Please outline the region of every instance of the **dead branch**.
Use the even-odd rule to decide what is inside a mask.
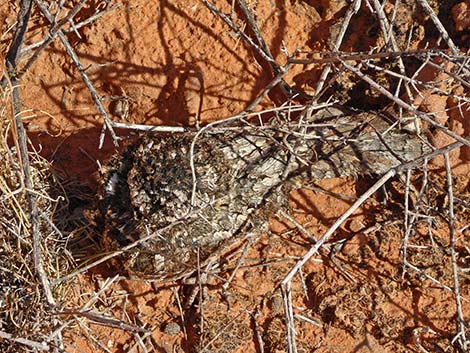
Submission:
[[[357,200],[342,216],[338,218],[335,222],[328,230],[300,260],[296,264],[282,282],[283,287],[284,286],[291,281],[293,277],[297,272],[325,243],[334,233],[349,216],[351,216],[362,204],[391,178],[397,173],[396,168],[390,170],[383,176],[360,197]]]
[[[289,353],[295,353],[296,351],[295,335],[296,336],[291,294],[291,283],[293,278],[304,264],[322,247],[342,224],[347,219],[366,201],[391,178],[396,174],[396,169],[392,169],[383,176],[370,188],[341,216],[335,222],[319,240],[302,257],[289,272],[288,274],[281,283],[281,287],[285,305],[285,313],[287,325],[287,336],[289,344]]]
[[[273,60],[267,62],[271,66],[274,77],[279,76],[283,72],[284,68],[279,65],[275,60],[270,51],[259,29],[255,19],[244,0],[238,0],[238,4],[242,11],[260,47],[266,55]],[[309,97],[305,92],[296,92],[283,78],[279,83],[279,84],[285,95],[289,98],[291,98],[297,94],[299,94],[304,97]]]
[[[247,21],[250,26],[252,31],[256,38],[261,49],[270,59],[269,63],[273,70],[274,75],[279,74],[280,70],[280,65],[277,64],[274,59],[260,31],[252,14],[244,0],[237,0],[239,6],[247,20]],[[237,33],[242,31],[238,29]]]
[[[120,129],[125,129],[143,131],[150,132],[148,133],[155,132],[163,132],[182,133],[191,131],[191,128],[175,126],[146,125],[129,123],[123,123],[111,121],[113,127]]]
[[[214,5],[206,0],[202,0],[208,9],[218,16],[250,46],[255,50],[255,52],[271,66],[275,79],[279,78],[274,86],[279,84],[288,98],[291,98],[296,95],[300,94],[300,92],[295,92],[282,77],[285,73],[286,67],[283,67],[276,62],[271,53],[263,38],[254,18],[244,0],[237,0],[238,4],[246,18],[258,42],[258,45],[235,24],[232,19],[227,16]],[[303,97],[308,95],[302,92]]]
[[[58,28],[57,34],[62,42],[68,54],[76,66],[84,82],[87,87],[98,110],[103,118],[104,122],[99,144],[100,149],[103,146],[106,129],[108,129],[110,133],[115,146],[119,145],[119,140],[114,131],[112,123],[97,92],[88,76],[79,59],[62,30]],[[40,10],[51,24],[54,25],[54,18],[45,5],[41,0],[34,0]]]
[[[367,52],[342,52],[344,51],[330,52],[302,51],[295,52],[295,55],[288,59],[289,63],[302,65],[311,64],[334,63],[340,63],[343,61],[358,61],[365,62],[369,60],[387,59],[392,58],[414,56],[418,57],[426,55],[435,57],[441,55],[436,49],[419,49],[417,50],[395,51],[371,53]],[[321,56],[318,58],[298,58],[299,55],[312,55]],[[457,60],[461,61],[464,60],[465,56],[452,56]]]
[[[36,61],[49,44],[50,44],[56,39],[57,33],[61,28],[63,26],[69,22],[82,8],[85,4],[86,0],[80,0],[80,2],[71,9],[67,15],[50,29],[46,38],[36,51],[28,60],[28,61],[19,72],[19,77],[22,77]]]
[[[467,340],[465,331],[466,321],[463,312],[460,293],[459,274],[459,268],[457,262],[457,254],[455,248],[457,240],[455,232],[455,226],[454,203],[452,175],[451,166],[448,153],[444,153],[446,171],[448,200],[448,221],[450,233],[450,243],[451,259],[453,279],[454,292],[457,311],[456,319],[456,323],[458,335],[458,341],[463,351],[467,351],[470,345],[470,341]]]
[[[15,337],[12,335],[3,331],[0,331],[0,338],[4,339],[24,345],[28,346],[34,349],[42,351],[50,351],[50,346],[44,342],[40,342],[34,341],[31,340],[18,337]]]
[[[127,331],[134,333],[146,333],[149,331],[137,326],[126,323],[120,320],[97,313],[90,310],[85,311],[79,310],[73,310],[65,309],[55,313],[57,315],[71,315],[88,318],[92,323],[109,327],[118,328],[122,330]]]
[[[98,12],[76,24],[75,23],[73,27],[62,29],[62,33],[66,34],[77,31],[79,29],[92,23],[96,21],[106,14],[119,8],[121,5],[119,4],[115,6],[110,6],[108,2],[107,7],[103,10]],[[34,49],[42,46],[45,42],[49,40],[49,34],[41,40],[37,42],[24,47],[20,53],[20,58],[26,55]]]
[[[241,36],[242,39],[246,42],[265,60],[269,63],[274,62],[274,59],[266,53],[248,36],[244,32],[226,15],[214,5],[207,0],[201,0],[211,12],[218,16],[234,31]]]
[[[414,222],[409,220],[410,216],[409,208],[410,194],[411,175],[411,171],[409,168],[406,173],[406,180],[404,200],[404,208],[405,206],[404,215],[404,220],[405,232],[402,243],[401,250],[403,261],[405,263],[407,262],[408,248],[409,237],[412,230],[411,224]],[[404,267],[402,274],[402,278],[404,278],[406,271],[406,267]]]
[[[63,26],[73,19],[74,16],[82,9],[85,4],[86,0],[80,0],[80,2],[73,7],[66,16],[57,23],[53,25],[51,29],[49,30],[46,38],[38,48],[34,54],[29,58],[27,62],[19,72],[19,78],[21,78],[37,60],[42,53],[46,48],[50,44],[56,39],[57,33],[61,28]]]
[[[417,93],[421,94],[419,89],[417,87],[418,85],[425,88],[430,90],[433,92],[460,100],[460,101],[470,103],[470,99],[446,91],[430,83],[419,80],[415,78],[416,72],[412,77],[408,77],[390,70],[384,68],[373,64],[369,62],[363,62],[366,67],[376,70],[378,72],[382,72],[392,77],[394,77],[407,82],[407,83],[412,85]],[[458,80],[458,76],[448,71],[447,72],[448,75],[457,80]],[[436,65],[439,69],[443,68],[431,62],[425,62],[432,66]],[[461,84],[465,85],[463,80],[461,78]]]
[[[454,55],[458,55],[460,51],[459,50],[455,45],[449,35],[445,28],[429,4],[426,0],[417,0],[420,5],[424,10],[431,18],[431,19],[438,30],[441,34],[442,37],[449,47]]]
[[[360,9],[361,5],[361,0],[354,0],[350,5],[347,11],[344,16],[341,28],[337,36],[334,40],[334,44],[331,50],[331,55],[335,55],[338,51],[344,38],[346,32],[352,18]],[[316,86],[315,93],[316,98],[318,98],[320,93],[322,90],[327,77],[331,70],[331,64],[326,65],[319,78]]]
[[[124,247],[120,250],[112,252],[93,262],[76,270],[69,274],[57,279],[53,280],[53,286],[63,282],[71,279],[79,274],[83,273],[96,266],[107,261],[124,253],[134,248],[140,244],[153,238],[160,236],[160,232],[154,232]],[[161,229],[162,232],[173,227],[182,221],[177,221]]]
[[[455,142],[445,147],[420,156],[414,160],[406,162],[390,170],[386,173],[371,187],[340,217],[333,224],[324,234],[295,265],[281,283],[281,287],[283,295],[284,301],[287,330],[288,347],[290,353],[295,353],[296,351],[295,335],[296,336],[291,294],[291,283],[294,277],[301,268],[328,240],[341,225],[348,218],[373,194],[386,183],[386,182],[400,171],[409,169],[417,166],[425,160],[428,160],[438,155],[445,154],[454,149],[462,146],[462,142]],[[449,290],[451,289],[425,274],[427,278],[429,278]],[[404,264],[420,272],[419,269],[408,263]]]
[[[348,64],[345,61],[341,60],[344,66],[349,70],[354,73],[359,77],[366,82],[373,88],[378,91],[401,107],[411,112],[417,116],[421,119],[450,136],[463,145],[470,146],[470,138],[466,138],[459,135],[453,132],[449,129],[442,125],[436,122],[427,114],[418,110],[398,97],[392,94],[369,77],[361,72],[359,69]]]
[[[378,17],[381,28],[382,33],[385,39],[385,43],[389,48],[394,51],[399,51],[399,48],[393,34],[393,28],[389,23],[385,14],[382,6],[378,0],[372,0],[374,8]],[[397,59],[399,71],[404,76],[406,76],[406,72],[404,63],[400,55]],[[405,90],[409,101],[412,101],[412,95],[409,87],[405,81]],[[398,96],[400,91],[402,80],[400,79],[396,89],[395,95]]]
[[[448,70],[440,65],[437,64],[432,61],[429,61],[429,65],[436,68],[437,69],[441,72],[446,73],[444,74],[448,75],[460,83],[467,88],[470,88],[470,82],[463,79],[462,76]],[[470,60],[470,56],[467,56],[464,60],[468,62]],[[465,64],[462,59],[462,62],[459,64],[462,66]]]
[[[31,14],[32,4],[32,0],[22,0],[20,9],[17,20],[17,26],[12,44],[6,58],[9,76],[12,87],[13,112],[14,112],[18,146],[23,169],[23,173],[22,177],[28,202],[28,217],[30,221],[32,237],[33,237],[33,253],[35,269],[44,289],[45,295],[49,304],[55,305],[55,302],[47,275],[44,270],[43,266],[41,250],[41,237],[39,231],[39,215],[36,194],[27,190],[33,190],[33,184],[31,174],[31,166],[28,152],[26,132],[22,120],[22,113],[20,96],[19,91],[19,81],[17,67],[20,49],[22,45],[28,25],[29,19]]]

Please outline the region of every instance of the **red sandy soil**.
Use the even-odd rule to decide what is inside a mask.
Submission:
[[[260,65],[250,49],[219,19],[198,0],[169,1],[127,1],[95,23],[80,30],[80,37],[70,36],[71,41],[99,94],[106,97],[126,95],[130,98],[129,116],[111,116],[116,121],[161,125],[192,126],[200,104],[203,124],[241,112],[273,78],[269,67]],[[301,319],[296,320],[298,352],[420,352],[419,342],[431,352],[445,351],[455,330],[455,305],[452,294],[413,273],[401,277],[399,250],[401,245],[400,214],[403,192],[398,182],[388,187],[394,197],[383,212],[384,195],[372,198],[343,225],[335,238],[342,239],[355,235],[335,256],[354,280],[349,279],[331,262],[326,253],[308,262],[303,268],[303,280],[294,279],[292,293],[295,312],[318,322],[319,326]],[[106,291],[107,299],[101,303],[103,309],[113,304],[112,313],[125,321],[129,320],[150,330],[155,352],[178,352],[207,349],[212,352],[260,352],[263,341],[265,353],[286,351],[284,311],[278,288],[281,280],[310,246],[310,241],[296,231],[294,226],[279,220],[273,215],[271,221],[272,234],[259,236],[249,247],[244,264],[225,291],[220,288],[231,272],[210,279],[197,305],[180,312],[177,299],[185,297],[180,287],[172,283],[154,284],[124,279],[115,283]],[[99,168],[116,150],[107,134],[104,149],[97,149],[102,121],[77,70],[66,55],[60,42],[56,40],[26,74],[21,87],[22,101],[31,114],[25,121],[31,137],[41,154],[50,160],[59,172],[95,188]],[[248,1],[275,59],[282,64],[286,61],[284,47],[290,53],[297,49],[321,50],[326,48],[333,24],[344,9],[347,1],[253,1]],[[291,204],[299,221],[318,237],[353,203],[318,191],[303,190],[292,195]],[[78,326],[67,332],[68,352],[87,353],[102,351],[88,336],[93,336],[111,352],[128,352],[134,341],[133,335],[120,329],[94,325],[88,331]],[[350,179],[333,179],[318,182],[321,187],[331,192],[356,198],[366,189],[367,182]],[[320,72],[316,66],[298,66],[292,68],[285,80],[307,91],[312,90]],[[15,21],[17,6],[15,0],[0,4],[1,53],[5,52],[11,34],[6,31]],[[457,151],[453,161],[462,168],[461,176],[456,175],[459,193],[469,196],[467,150]],[[76,294],[98,289],[95,284],[100,278],[99,273],[80,276]],[[425,259],[416,259],[442,269],[439,279],[449,272],[449,265],[439,253],[429,253]],[[442,110],[454,103],[429,95],[423,101],[430,111]],[[45,25],[38,19],[30,29],[29,42],[41,39]],[[356,22],[357,32],[350,35],[346,50],[367,30],[367,20]],[[261,103],[261,108],[268,108],[280,102],[275,92]],[[182,323],[184,317],[185,331],[169,334],[168,323]],[[228,14],[230,1],[217,0],[213,2]],[[444,242],[448,238],[447,227],[433,235]],[[470,128],[461,122],[455,130],[468,135]],[[470,284],[461,287],[463,297],[470,297]],[[466,317],[470,315],[470,304],[463,303]],[[469,222],[468,209],[459,214]],[[204,317],[204,327],[199,324],[202,309]],[[396,221],[378,228],[387,219]],[[129,131],[118,131],[125,138]]]

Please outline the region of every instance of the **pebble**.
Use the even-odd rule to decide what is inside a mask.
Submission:
[[[181,328],[179,324],[175,322],[169,322],[164,326],[163,331],[165,334],[172,335],[176,335],[180,333],[181,332]]]

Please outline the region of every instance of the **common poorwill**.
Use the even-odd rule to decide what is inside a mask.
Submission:
[[[379,136],[378,128],[384,131],[388,124],[372,115],[345,115],[335,109],[334,114],[322,112],[299,122],[278,122],[262,126],[248,125],[209,130],[195,139],[193,154],[190,149],[196,133],[145,135],[121,155],[113,159],[108,166],[101,194],[100,210],[106,248],[117,250],[144,237],[151,236],[122,257],[126,267],[131,276],[157,279],[176,278],[196,269],[198,257],[202,263],[251,231],[262,231],[267,219],[266,211],[271,213],[285,204],[290,190],[312,180],[358,174],[381,174],[403,161],[412,160],[430,149],[419,137],[404,132],[392,130]]]

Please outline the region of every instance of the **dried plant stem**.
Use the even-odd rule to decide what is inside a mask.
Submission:
[[[459,54],[459,50],[455,45],[449,35],[445,28],[429,4],[426,0],[417,0],[417,1],[424,10],[431,18],[431,19],[438,30],[441,34],[442,37],[452,51],[453,54],[455,55]]]
[[[120,320],[111,317],[105,316],[99,313],[89,311],[73,310],[65,309],[55,314],[60,315],[71,315],[84,317],[96,324],[109,327],[117,328],[134,333],[147,333],[148,331],[140,327],[134,325],[128,324]]]
[[[424,55],[433,56],[440,56],[442,54],[432,49],[425,49],[423,50],[393,51],[387,52],[370,53],[368,52],[330,52],[302,51],[297,52],[296,55],[302,54],[309,55],[320,55],[320,58],[301,58],[293,57],[288,59],[288,63],[304,65],[309,64],[334,63],[340,63],[343,61],[363,61],[383,59],[412,56],[420,56]],[[465,56],[456,56],[461,61]]]
[[[255,50],[255,52],[271,66],[275,78],[279,78],[275,85],[279,84],[284,92],[289,98],[296,94],[294,91],[283,79],[286,68],[279,65],[274,59],[267,46],[249,9],[244,0],[237,0],[238,4],[245,16],[259,44],[259,46],[235,24],[231,18],[230,18],[221,11],[213,4],[206,0],[202,0],[208,9],[218,16],[234,31],[250,46]]]
[[[458,99],[464,102],[470,103],[470,99],[460,96],[453,94],[433,85],[419,80],[413,77],[408,77],[399,73],[395,72],[373,64],[369,62],[364,62],[364,65],[379,72],[387,73],[386,74],[399,79],[405,81],[413,86],[419,94],[419,89],[415,87],[417,85],[421,86],[427,89],[429,89],[439,94]],[[447,70],[446,74],[456,76],[454,77],[457,81],[457,75],[456,75],[448,71]],[[442,69],[439,65],[436,65],[437,68]],[[426,64],[432,65],[431,62],[427,62]]]
[[[257,321],[257,318],[261,316],[261,312],[257,308],[255,311],[251,313],[251,318],[252,324],[254,328],[255,335],[257,346],[257,352],[262,353],[266,352],[265,351],[264,346],[265,346],[263,338],[263,330],[260,326]]]
[[[438,129],[442,131],[464,145],[470,146],[470,139],[462,137],[459,135],[453,132],[444,126],[436,122],[430,117],[425,113],[418,110],[398,97],[392,94],[369,77],[361,72],[359,69],[348,64],[345,61],[341,60],[345,68],[349,70],[354,73],[366,82],[373,88],[378,91],[401,107],[411,112],[420,118],[433,126]]]
[[[253,15],[246,4],[245,0],[238,0],[238,4],[242,11],[261,49],[267,56],[271,58],[271,61],[267,61],[271,68],[274,76],[278,76],[284,69],[276,62],[267,45],[259,29],[255,19]],[[279,83],[279,84],[284,93],[287,97],[291,97],[295,95],[294,88],[293,90],[283,78]],[[302,92],[302,95],[306,95],[306,94]]]
[[[100,18],[107,13],[116,9],[122,5],[118,5],[116,6],[111,6],[91,16],[76,24],[72,27],[66,29],[62,29],[63,34],[67,34],[73,32],[83,27],[92,23]],[[22,57],[27,54],[34,49],[40,47],[47,41],[49,41],[50,36],[48,35],[41,40],[33,44],[24,47],[21,51],[20,56]]]
[[[243,264],[250,248],[253,242],[252,238],[248,236],[248,240],[243,250],[241,255],[237,261],[236,265],[230,276],[222,286],[222,288],[225,292],[228,289],[236,274],[240,268]]]
[[[294,316],[293,314],[291,294],[291,282],[293,278],[304,264],[317,252],[342,224],[348,218],[373,194],[387,182],[391,178],[396,174],[396,169],[392,169],[383,176],[370,188],[362,195],[358,199],[342,216],[338,218],[335,222],[319,240],[316,244],[310,248],[294,266],[283,280],[281,283],[281,287],[284,300],[287,325],[287,336],[289,343],[289,353],[296,353]]]
[[[296,227],[299,231],[305,235],[311,240],[316,243],[318,241],[316,237],[306,228],[291,216],[287,213],[280,209],[277,214],[278,218],[284,217]],[[332,262],[339,270],[346,277],[353,282],[357,282],[337,261],[334,256],[337,250],[329,244],[324,244],[324,248],[330,252],[330,256],[329,257]],[[308,292],[305,290],[306,294]]]
[[[340,217],[336,221],[309,251],[304,255],[302,257],[291,270],[282,282],[282,285],[285,285],[286,283],[291,281],[293,277],[298,271],[324,244],[328,240],[347,218],[349,218],[363,203],[383,185],[391,178],[397,173],[396,169],[391,169],[384,175],[370,188],[362,195],[358,198],[356,202]]]
[[[231,29],[241,36],[242,39],[246,42],[265,60],[270,63],[275,61],[267,54],[248,36],[242,31],[239,28],[232,20],[221,11],[213,4],[206,0],[201,0],[206,6],[209,9],[215,14],[221,18]]]
[[[340,31],[335,39],[335,41],[331,50],[333,56],[339,49],[343,40],[348,27],[353,16],[359,11],[361,4],[361,0],[354,0],[350,5],[346,13],[345,13]],[[316,95],[317,99],[319,94],[322,90],[327,77],[331,70],[331,64],[326,65],[319,78],[315,89]]]
[[[448,221],[450,233],[450,245],[453,281],[455,299],[457,311],[456,320],[458,336],[458,341],[461,347],[464,351],[468,351],[470,341],[467,341],[465,331],[465,327],[466,323],[463,312],[460,293],[460,288],[458,276],[459,274],[459,269],[457,263],[457,256],[455,246],[457,241],[455,233],[455,226],[454,203],[452,179],[452,171],[448,153],[444,153],[444,157],[446,170],[448,201],[448,213],[449,221]]]
[[[39,231],[39,214],[37,204],[37,196],[32,192],[33,186],[30,161],[28,152],[26,132],[23,124],[22,117],[21,102],[19,92],[19,83],[17,67],[17,63],[21,46],[23,42],[31,12],[32,4],[32,0],[22,0],[20,11],[18,15],[17,26],[12,44],[7,55],[7,61],[8,73],[11,81],[12,89],[11,90],[17,140],[23,171],[22,177],[28,203],[28,218],[30,222],[33,241],[33,255],[36,272],[41,282],[48,304],[55,305],[55,301],[50,286],[49,280],[43,268],[41,246],[41,237]]]
[[[247,20],[255,36],[262,51],[270,58],[269,62],[273,70],[275,76],[280,72],[280,67],[275,61],[260,31],[252,14],[244,0],[237,0],[238,4]]]
[[[292,303],[291,280],[281,283],[281,290],[282,294],[285,313],[286,321],[286,325],[288,348],[288,353],[297,353],[296,342],[296,332],[295,328],[293,308]]]
[[[390,49],[394,51],[399,51],[399,48],[393,34],[392,28],[389,23],[386,16],[382,6],[378,0],[372,0],[373,5],[378,17],[382,32],[386,42]],[[406,76],[406,72],[404,63],[400,55],[397,59],[398,65],[400,72],[403,76]],[[409,101],[412,101],[412,95],[409,87],[406,83],[404,86]],[[396,89],[395,95],[398,96],[400,91],[400,88],[402,84],[401,78]]]
[[[299,231],[305,235],[311,240],[316,243],[318,240],[312,233],[296,220],[291,216],[287,213],[281,209],[277,211],[277,215],[279,219],[285,218],[295,226]]]
[[[404,265],[408,267],[418,273],[432,282],[438,285],[443,289],[449,292],[453,292],[452,288],[444,284],[438,280],[433,277],[429,275],[425,272],[419,268],[408,262],[404,263]],[[466,300],[467,302],[469,301],[467,300]]]
[[[185,313],[183,309],[182,302],[179,295],[178,291],[176,288],[172,288],[175,298],[178,309],[180,315],[181,323],[186,344],[187,344],[188,340],[188,333],[186,327],[186,322],[184,313]],[[185,347],[188,348],[189,351],[189,347]]]
[[[148,125],[128,123],[122,123],[111,121],[111,123],[114,128],[125,129],[136,130],[150,132],[162,132],[181,133],[191,131],[191,129],[186,127],[174,126],[166,126]]]
[[[57,29],[57,34],[62,42],[65,48],[67,53],[70,57],[76,66],[84,82],[87,87],[98,110],[103,118],[104,122],[102,132],[100,137],[99,148],[102,148],[104,142],[105,132],[107,128],[111,135],[114,145],[118,147],[118,139],[114,131],[111,120],[110,120],[102,102],[93,84],[89,78],[77,55],[64,34],[61,29]],[[54,25],[54,19],[52,15],[44,4],[39,0],[34,0],[37,5],[41,11],[50,23]]]
[[[16,337],[10,334],[3,331],[0,331],[0,338],[4,339],[24,345],[28,346],[36,350],[45,351],[50,351],[50,346],[44,342],[40,342],[34,341],[27,339]]]
[[[110,278],[106,278],[106,279],[103,284],[99,284],[101,288],[97,291],[94,292],[80,310],[80,311],[84,311],[88,310],[98,301],[100,296],[114,283],[118,281],[119,277],[119,275],[115,275],[114,277]]]
[[[458,75],[453,72],[450,71],[438,64],[432,61],[427,62],[431,66],[448,75],[454,79],[467,88],[470,89],[470,82],[466,81],[461,75]],[[470,56],[465,60],[470,60]],[[466,70],[467,71],[467,75],[468,75],[468,71]]]
[[[65,281],[67,281],[79,274],[83,273],[96,266],[107,261],[128,251],[134,248],[140,244],[149,240],[156,237],[160,237],[160,232],[156,231],[122,248],[121,250],[115,251],[91,263],[76,270],[69,274],[57,279],[53,280],[53,284],[56,285]],[[162,232],[180,223],[181,222],[175,222],[161,229]]]
[[[42,42],[42,43],[33,55],[29,58],[27,62],[19,72],[19,78],[21,78],[29,69],[39,57],[49,44],[53,42],[56,38],[57,32],[62,29],[60,28],[69,22],[82,8],[85,4],[86,0],[80,0],[80,2],[73,7],[66,16],[57,23],[50,29],[49,28],[48,34],[45,41]]]
[[[285,314],[287,325],[287,335],[289,352],[294,353],[296,352],[294,315],[292,305],[291,282],[294,277],[305,263],[317,252],[342,224],[348,218],[373,194],[391,178],[400,171],[415,167],[424,161],[432,158],[438,155],[446,154],[453,149],[463,146],[461,142],[454,142],[446,147],[433,151],[411,161],[406,162],[390,170],[386,173],[370,188],[341,216],[334,223],[308,252],[304,254],[301,258],[288,273],[281,283],[281,289],[283,294]],[[444,288],[451,290],[450,288],[442,284],[434,279],[426,276]],[[409,263],[404,264],[421,273],[421,271]]]
[[[411,225],[414,221],[410,221],[409,201],[410,197],[411,172],[412,170],[408,169],[406,175],[405,198],[404,204],[405,208],[404,215],[404,221],[405,233],[403,239],[403,243],[401,249],[403,261],[405,264],[407,261],[407,256],[409,237],[412,230]],[[406,267],[403,267],[402,278],[404,278],[406,271]]]

